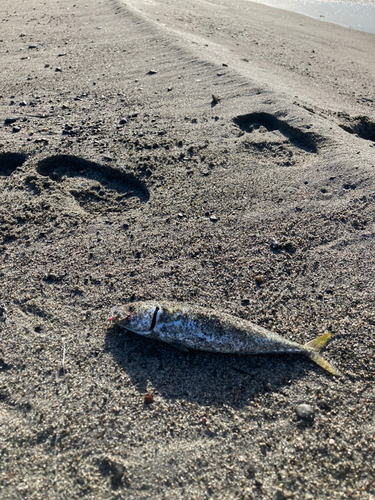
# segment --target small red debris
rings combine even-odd
[[[144,397],[144,401],[146,404],[150,404],[154,402],[154,400],[151,394],[150,393],[146,393]]]

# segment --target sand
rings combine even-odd
[[[0,90],[0,302],[1,351],[0,356],[0,497],[6,499],[126,498],[195,499],[374,499],[374,292],[375,168],[374,59],[375,36],[245,1],[119,1],[2,0],[0,8],[1,71]],[[327,331],[333,335],[324,355],[343,375],[336,379],[302,356],[243,356],[188,352],[108,326],[111,307],[145,299],[182,301],[224,311],[250,320],[302,344]]]

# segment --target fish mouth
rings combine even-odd
[[[107,319],[112,323],[113,327],[118,325],[126,329],[131,332],[143,335],[148,335],[152,333],[156,325],[159,311],[161,311],[161,308],[159,304],[156,304],[153,313],[149,310],[148,314],[152,315],[150,322],[150,327],[146,330],[138,329],[131,325],[132,321],[137,317],[137,313],[134,307],[131,306],[125,311],[118,307],[114,307],[111,312],[111,316]]]
[[[115,326],[116,325],[126,326],[126,322],[127,323],[134,317],[134,313],[124,313],[120,308],[116,307],[114,308],[113,308],[111,312],[111,316],[107,319]]]

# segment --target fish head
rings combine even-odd
[[[139,302],[128,304],[122,308],[116,307],[112,310],[112,314],[109,319],[113,325],[118,325],[130,331],[143,335],[147,335],[151,334],[156,325],[161,308],[158,304],[149,302]]]

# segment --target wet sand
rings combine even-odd
[[[253,3],[236,1],[184,2],[93,0],[88,3],[6,0],[1,3],[0,160],[0,291],[1,371],[0,402],[1,498],[103,498],[374,499],[372,455],[374,451],[374,262],[375,166],[374,63],[372,58],[375,36]],[[179,351],[170,346],[109,327],[108,319],[112,306],[145,299],[182,301],[225,311],[247,319],[302,344],[327,331],[333,335],[324,355],[343,375],[335,379],[302,356],[241,356]],[[310,407],[310,417],[296,411],[302,402]],[[145,393],[152,393],[153,403],[145,404]]]

